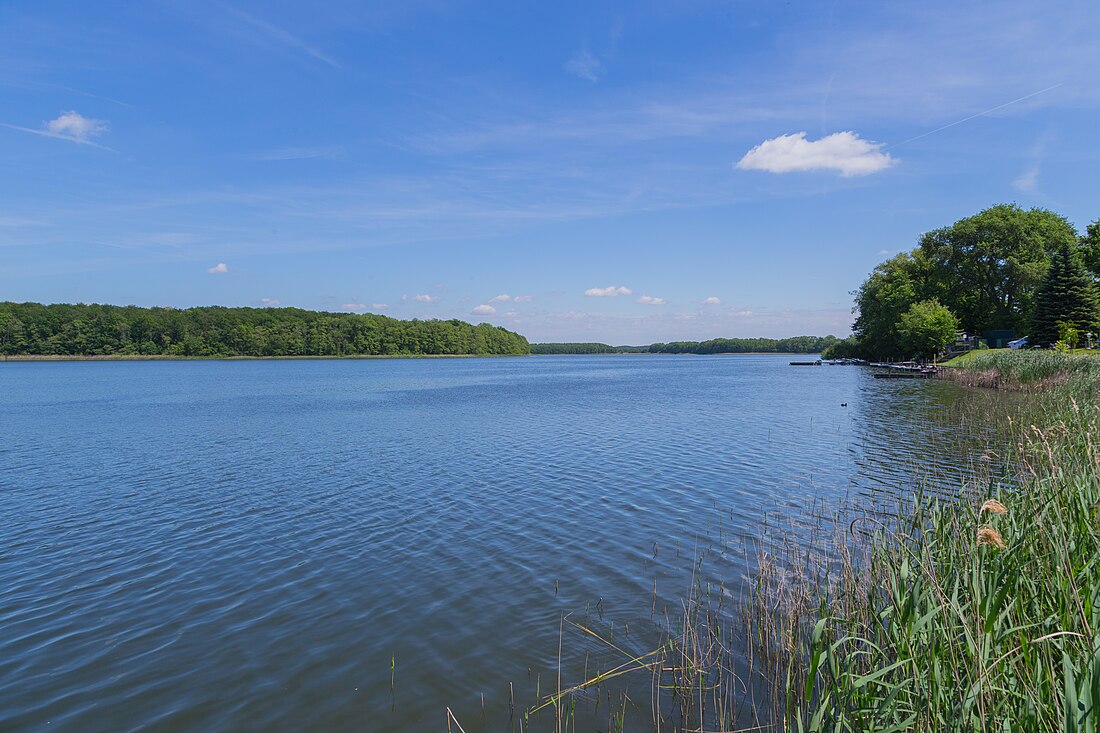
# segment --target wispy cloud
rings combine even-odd
[[[711,296],[706,298],[702,301],[704,305],[721,305],[721,299],[716,296]]]
[[[496,313],[496,309],[492,306],[487,304],[481,304],[471,310],[471,314],[478,315],[492,315]]]
[[[512,300],[511,296],[505,293],[502,293],[488,300],[489,303],[508,302]]]
[[[211,274],[225,274],[229,272],[228,268],[226,263],[217,263],[217,264],[207,269],[207,272]]]
[[[325,53],[282,28],[239,9],[229,6],[225,6],[229,12],[244,22],[261,31],[270,39],[285,46],[299,50],[304,52],[313,58],[335,68],[342,68],[341,64]]]
[[[630,288],[622,286],[609,286],[602,288],[590,288],[584,292],[584,296],[595,297],[615,297],[633,294]]]
[[[1039,187],[1039,178],[1046,148],[1053,136],[1048,132],[1041,135],[1032,147],[1028,155],[1028,164],[1024,171],[1012,181],[1012,186],[1022,193],[1032,195],[1041,194]]]
[[[664,305],[668,302],[662,298],[648,295],[642,295],[634,301],[639,304],[650,305]]]
[[[519,295],[513,297],[513,302],[518,303],[525,302],[529,302],[533,301],[534,297],[533,295]]]
[[[261,298],[258,302],[261,307],[276,307],[282,304],[279,300],[270,298]]]
[[[423,303],[434,303],[440,301],[442,297],[428,294],[418,294],[411,296],[405,295],[401,296],[403,301],[411,301]]]
[[[367,310],[368,306],[366,304],[358,303],[345,303],[340,306],[342,310],[347,311],[362,311]]]
[[[835,170],[845,177],[865,175],[885,170],[897,162],[889,153],[882,152],[883,144],[864,140],[855,132],[845,131],[832,134],[815,141],[807,140],[805,132],[783,135],[766,140],[746,153],[736,165],[739,170],[761,170],[773,173],[782,173],[821,170]]]
[[[331,146],[305,147],[286,147],[257,153],[251,156],[252,160],[265,161],[281,161],[315,159],[336,159],[344,153],[344,147],[336,145]]]
[[[45,121],[40,129],[29,128],[5,123],[0,123],[4,127],[41,136],[71,141],[80,144],[88,145],[107,150],[112,150],[92,140],[106,133],[109,128],[108,123],[103,120],[88,118],[75,111],[62,112],[56,119]]]
[[[376,311],[385,310],[389,308],[388,304],[384,303],[371,303],[371,309]]]
[[[582,79],[595,83],[599,80],[603,72],[603,64],[600,59],[585,47],[575,53],[564,66],[565,70]]]

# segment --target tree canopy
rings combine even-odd
[[[994,330],[1026,331],[1032,321],[1037,291],[1056,251],[1064,247],[1086,258],[1095,257],[1096,273],[1100,275],[1100,221],[1091,224],[1085,237],[1080,238],[1064,216],[1038,208],[1025,210],[1013,204],[999,204],[946,227],[923,233],[916,248],[879,264],[855,292],[857,318],[852,329],[862,355],[878,358],[904,358],[914,355],[913,345],[899,329],[903,316],[914,304],[933,299],[956,316],[959,329],[978,335]]]
[[[530,353],[526,338],[491,324],[472,325],[458,320],[405,321],[374,314],[329,313],[291,308],[240,308],[204,307],[187,309],[123,307],[107,305],[74,305],[1,302],[0,307],[0,354],[95,355],[256,356],[431,355],[517,355]]]
[[[1033,345],[1048,346],[1059,340],[1063,331],[1069,328],[1084,333],[1097,333],[1100,328],[1100,298],[1097,294],[1096,284],[1086,270],[1078,255],[1068,245],[1064,244],[1055,252],[1052,262],[1036,296],[1036,303],[1030,338]]]
[[[1001,204],[959,221],[950,226],[924,234],[921,238],[919,248],[925,272],[923,297],[936,298],[958,316],[961,326],[969,332],[978,333],[993,329],[1018,330],[1025,328],[1030,320],[1035,290],[1042,280],[1054,250],[1063,245],[1074,246],[1077,242],[1077,233],[1064,217],[1043,209],[1024,210],[1015,205]]]
[[[925,358],[933,357],[955,340],[958,327],[958,320],[950,310],[933,298],[913,304],[901,317],[898,326],[898,331],[904,348],[913,354]]]

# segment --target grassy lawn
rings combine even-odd
[[[1015,351],[1008,349],[984,349],[968,352],[949,360],[940,363],[941,366],[950,367],[968,367],[972,366],[974,359],[979,357],[984,354],[1002,353]],[[1085,356],[1100,357],[1100,351],[1096,350],[1082,349],[1076,349],[1069,353],[1075,356]],[[1017,353],[1046,353],[1046,352],[1034,350],[1021,350]]]

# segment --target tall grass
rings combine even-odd
[[[800,631],[782,687],[787,707],[781,719],[791,731],[1099,731],[1100,721],[1100,409],[1095,400],[1100,360],[1051,354],[1002,352],[974,359],[974,370],[995,369],[1002,385],[1057,385],[1044,405],[1018,425],[1018,461],[1023,477],[1009,493],[986,500],[915,500],[888,521],[871,521],[863,558],[836,583],[831,577],[811,587],[819,603],[816,618],[787,622]]]
[[[999,349],[977,352],[960,367],[946,368],[943,373],[946,378],[971,386],[991,388],[1023,390],[1046,390],[1073,382],[1075,391],[1095,391],[1096,386],[1100,384],[1100,354],[1064,354],[1053,351]]]

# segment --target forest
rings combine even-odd
[[[252,357],[398,355],[526,355],[531,350],[524,336],[489,324],[473,325],[457,320],[399,320],[380,315],[323,312],[289,308],[251,308],[201,307],[185,309],[85,304],[76,305],[0,302],[0,355],[163,355],[185,357]]]
[[[1052,346],[1059,342],[1069,343],[1100,330],[1100,309],[1097,305],[1097,283],[1100,278],[1100,220],[1091,223],[1081,235],[1065,217],[1045,209],[1023,209],[1013,204],[999,204],[947,226],[922,234],[915,249],[900,253],[877,266],[855,292],[853,336],[832,346],[826,357],[860,356],[879,359],[927,356],[944,348],[960,331],[1001,345],[1007,336],[1030,336],[1030,346]]]
[[[531,354],[594,354],[627,353],[704,354],[733,353],[818,353],[838,341],[837,337],[800,336],[782,339],[754,338],[721,338],[704,341],[686,341],[666,343],[655,343],[648,346],[613,346],[601,343],[537,343],[531,345]]]

